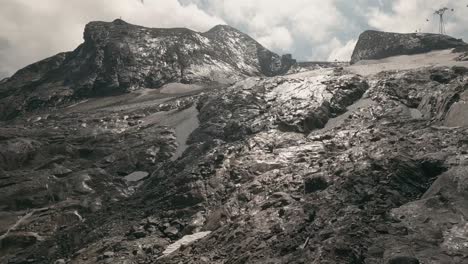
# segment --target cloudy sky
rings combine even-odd
[[[92,20],[111,21],[119,17],[131,23],[152,27],[187,27],[201,32],[206,31],[216,24],[229,24],[247,33],[272,50],[278,53],[291,53],[299,60],[348,60],[360,33],[367,29],[374,29],[397,32],[414,32],[418,30],[425,32],[436,32],[438,20],[433,14],[436,9],[446,6],[455,10],[448,13],[447,33],[456,37],[468,39],[468,0],[283,0],[101,0],[0,0],[0,78],[11,75],[18,69],[36,61],[63,51],[72,50],[82,42],[82,32],[86,23]]]

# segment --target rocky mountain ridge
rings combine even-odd
[[[459,39],[444,35],[424,33],[415,33],[405,34],[385,32],[371,30],[369,30],[362,33],[359,38],[351,58],[351,65],[362,60],[376,60],[399,55],[410,55],[430,52],[428,51],[441,50],[455,48],[464,48],[468,47],[468,44]]]
[[[229,26],[218,25],[205,33],[199,33],[185,28],[167,29],[147,28],[126,23],[125,21],[118,19],[112,22],[90,22],[86,27],[84,33],[84,43],[72,52],[62,53],[24,68],[0,84],[0,119],[11,119],[24,112],[29,112],[42,107],[52,107],[76,100],[97,96],[106,96],[120,94],[144,88],[159,88],[166,84],[175,82],[192,83],[200,82],[204,83],[213,82],[231,83],[249,76],[272,76],[286,73],[295,62],[289,54],[281,57],[273,53],[245,34]]]

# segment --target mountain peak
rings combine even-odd
[[[255,40],[245,33],[244,33],[233,27],[228,25],[216,25],[208,31],[202,34],[210,38],[216,38],[220,40],[223,38],[242,38],[247,41],[252,41],[256,43],[257,43]]]
[[[119,25],[123,25],[130,24],[120,18],[117,18],[119,19],[115,19],[115,20],[111,22],[114,24]]]
[[[223,31],[233,31],[240,32],[237,29],[231,26],[224,24],[221,24],[217,25],[210,29],[208,32]]]

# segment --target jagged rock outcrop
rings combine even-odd
[[[409,55],[421,53],[425,53],[430,51],[463,47],[468,45],[460,39],[456,39],[445,35],[422,33],[401,34],[368,30],[361,34],[352,55],[351,62],[352,64],[362,60],[371,60],[382,59],[388,57],[402,55]]]
[[[110,23],[104,22],[92,22],[87,25],[84,32],[84,43],[72,52],[62,53],[24,68],[0,85],[0,119],[10,119],[22,113],[45,107],[53,107],[80,98],[119,94],[143,88],[158,88],[170,82],[192,83],[201,82],[213,82],[230,83],[248,76],[272,76],[286,73],[295,62],[289,55],[281,57],[273,53],[245,34],[229,26],[217,26],[205,33],[199,33],[185,28],[165,29],[147,28],[130,24],[119,19]]]

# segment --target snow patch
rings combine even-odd
[[[166,256],[174,252],[180,248],[182,246],[187,245],[203,238],[207,236],[211,233],[211,231],[207,231],[205,232],[201,232],[190,235],[185,236],[179,240],[172,244],[168,246],[164,252],[163,251],[163,256]]]

